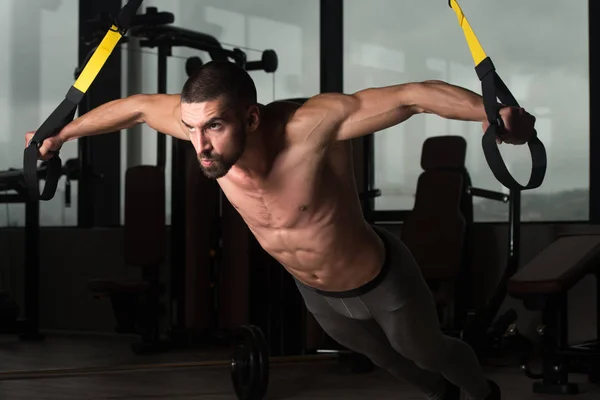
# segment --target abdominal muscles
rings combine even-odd
[[[344,285],[353,285],[356,279],[360,280],[361,273],[369,275],[381,260],[376,255],[376,239],[364,220],[358,199],[351,169],[342,176],[328,165],[311,172],[309,162],[302,167],[290,169],[279,179],[275,170],[268,181],[243,185],[227,183],[221,185],[230,202],[238,211],[264,250],[279,262],[295,277],[306,284],[326,289],[344,289]]]
[[[349,268],[356,257],[355,252],[360,252],[360,238],[364,236],[365,224],[361,214],[353,212],[352,207],[346,207],[338,205],[337,199],[326,197],[321,199],[315,209],[311,211],[308,207],[304,210],[290,211],[290,215],[285,224],[265,224],[263,218],[247,217],[247,222],[250,229],[263,249],[279,262],[291,273],[305,283],[325,282],[332,278],[342,268]],[[282,209],[274,209],[275,214]],[[274,213],[270,213],[272,220]]]

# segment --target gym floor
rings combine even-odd
[[[208,368],[170,371],[147,371],[80,377],[6,381],[0,382],[0,398],[9,400],[28,399],[60,400],[79,399],[175,399],[236,399],[231,382],[228,367],[206,367]],[[208,360],[226,360],[228,356],[226,349],[177,352],[167,352],[159,355],[137,356],[130,352],[128,338],[51,335],[39,343],[24,343],[11,336],[0,336],[0,367],[2,372],[33,369],[82,367],[112,365],[147,364],[157,362],[184,362]],[[396,381],[382,371],[361,375],[353,374],[342,367],[335,361],[319,361],[271,365],[270,381],[267,399],[395,399],[422,399],[418,392],[404,384]],[[600,387],[588,384],[585,376],[573,376],[573,381],[581,384],[581,394],[573,396],[536,395],[531,391],[532,382],[513,366],[486,367],[487,374],[504,389],[503,399],[588,400],[600,398]]]

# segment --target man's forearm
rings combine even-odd
[[[425,113],[434,114],[444,118],[457,120],[483,122],[487,119],[484,106],[483,99],[481,96],[467,89],[444,82],[440,81],[427,81],[412,85],[410,92],[411,101],[414,107],[418,112]]]
[[[64,128],[59,134],[65,141],[73,140],[82,137],[103,134],[129,128],[143,121],[142,101],[143,97],[140,94],[108,102],[97,107],[89,111],[73,121]]]

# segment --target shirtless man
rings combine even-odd
[[[40,149],[40,158],[46,159],[65,142],[86,136],[116,131],[144,123],[158,131],[192,142],[202,171],[206,176],[217,180],[228,199],[238,211],[263,248],[286,268],[295,279],[308,309],[327,333],[342,345],[365,356],[397,378],[413,385],[428,399],[458,400],[461,391],[472,400],[500,399],[499,387],[486,379],[471,348],[462,341],[443,335],[440,329],[434,301],[417,264],[404,244],[394,235],[365,221],[358,197],[347,140],[360,137],[398,124],[417,114],[432,113],[444,118],[480,122],[486,128],[486,115],[481,97],[471,91],[439,81],[430,81],[367,89],[351,95],[330,93],[315,95],[302,106],[285,102],[258,105],[255,84],[244,70],[229,62],[209,62],[186,82],[180,94],[135,95],[107,103],[74,120],[56,136],[45,141]],[[535,118],[521,109],[506,107],[500,111],[506,128],[505,141],[520,145],[532,137]]]

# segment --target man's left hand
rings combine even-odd
[[[520,107],[512,107],[508,106],[500,109],[499,113],[504,123],[504,127],[499,133],[501,134],[496,139],[498,144],[503,143],[518,145],[525,144],[535,136],[535,131],[534,127],[536,118]],[[483,130],[486,131],[489,126],[489,122],[486,120],[483,124]]]

